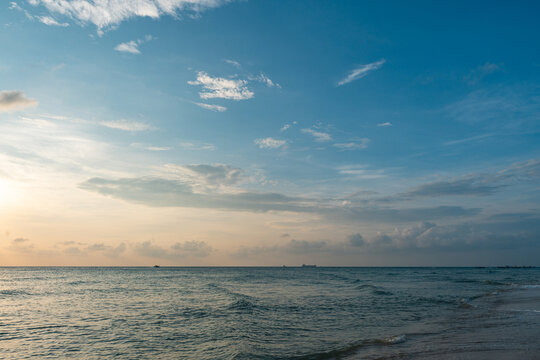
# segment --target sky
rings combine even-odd
[[[0,265],[127,266],[169,265],[186,266],[272,266],[310,264],[330,266],[453,266],[540,265],[540,27],[538,2],[326,1],[125,0],[16,0],[0,4]]]

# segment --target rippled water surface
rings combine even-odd
[[[456,268],[52,268],[0,268],[0,359],[50,358],[123,359],[382,359],[390,358],[540,359],[540,269]]]

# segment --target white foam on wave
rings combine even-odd
[[[523,288],[540,288],[540,284],[527,284],[525,285],[520,286]]]
[[[384,340],[384,343],[390,345],[402,343],[406,341],[406,336],[404,335],[399,335],[397,336],[391,337]]]
[[[540,313],[540,310],[530,309],[510,309],[511,311],[522,312],[527,312]]]

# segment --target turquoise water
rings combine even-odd
[[[313,359],[503,358],[540,359],[540,269],[456,268],[162,268],[0,268],[0,359],[52,358],[107,359]]]

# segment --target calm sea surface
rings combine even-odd
[[[58,359],[67,358],[90,359],[433,359],[540,359],[540,269],[455,268],[31,268],[0,268],[0,359]]]

